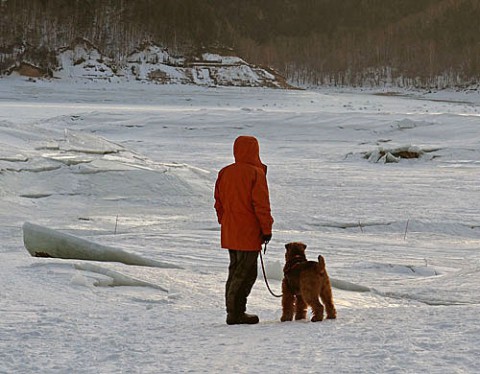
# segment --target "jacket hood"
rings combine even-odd
[[[259,144],[256,138],[252,136],[240,136],[234,141],[233,151],[235,162],[247,163],[261,168],[266,174],[267,166],[262,163],[259,154]]]

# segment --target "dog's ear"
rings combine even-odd
[[[286,243],[288,244],[285,244],[285,248],[288,252],[290,244],[290,243]]]
[[[307,246],[306,244],[302,243],[303,250],[306,250]]]

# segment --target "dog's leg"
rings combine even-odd
[[[295,297],[290,290],[290,289],[287,283],[286,279],[283,279],[282,284],[282,311],[281,322],[290,321],[293,319],[293,315],[294,307]]]
[[[313,315],[311,319],[312,322],[322,321],[323,319],[324,309],[323,305],[319,302],[318,296],[310,295],[312,296],[307,299],[306,300],[307,304],[311,306]]]
[[[296,296],[295,309],[295,320],[299,320],[306,319],[307,311],[307,305],[300,294]]]
[[[336,310],[334,306],[333,299],[333,297],[330,284],[327,285],[322,288],[320,295],[322,301],[325,306],[326,311],[327,319],[335,319],[336,317]]]

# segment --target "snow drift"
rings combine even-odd
[[[45,227],[27,222],[23,224],[24,243],[25,247],[32,256],[37,257],[50,257],[68,259],[74,259],[109,262],[118,262],[131,265],[166,268],[180,268],[175,265],[144,258],[138,255],[119,249],[99,244]]]

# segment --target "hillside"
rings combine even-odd
[[[125,64],[129,55],[137,46],[146,41],[169,49],[173,55],[184,56],[187,60],[204,52],[217,54],[218,50],[233,50],[235,56],[256,65],[268,66],[276,70],[290,82],[297,85],[410,86],[427,88],[460,87],[477,87],[480,80],[480,2],[473,0],[406,0],[398,1],[368,0],[294,0],[236,0],[227,2],[219,0],[165,0],[158,2],[147,0],[89,0],[81,1],[49,0],[1,0],[0,5],[0,71],[4,72],[13,65],[25,60],[48,69],[54,67],[56,50],[69,44],[78,37],[89,40],[118,65]]]

